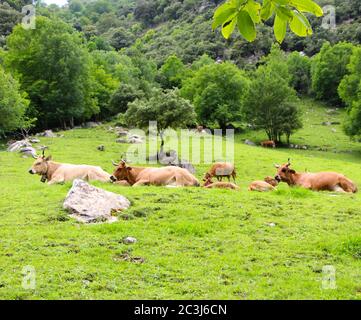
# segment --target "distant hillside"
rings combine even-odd
[[[125,49],[137,43],[138,47],[149,57],[155,60],[159,66],[171,54],[177,54],[184,62],[189,63],[205,53],[214,58],[220,58],[235,61],[238,65],[243,66],[268,53],[274,40],[272,28],[268,26],[261,26],[257,40],[249,44],[238,35],[234,35],[229,41],[224,40],[220,34],[211,30],[211,21],[214,10],[223,0],[99,0],[95,1],[83,0],[70,0],[68,6],[64,8],[59,8],[54,5],[37,9],[39,14],[49,16],[54,15],[58,16],[72,25],[78,30],[83,32],[88,40],[93,41],[97,49],[108,50],[112,47],[118,50]],[[284,50],[293,50],[302,51],[311,56],[318,52],[323,42],[327,40],[333,43],[340,41],[347,41],[355,43],[361,43],[361,24],[360,20],[361,4],[359,0],[318,0],[319,5],[334,4],[336,8],[337,29],[333,31],[322,29],[321,24],[321,19],[310,18],[314,28],[314,36],[305,39],[289,34],[282,46]],[[19,21],[19,9],[26,0],[11,0],[11,8],[4,4],[0,5],[0,35],[7,36],[15,23]]]

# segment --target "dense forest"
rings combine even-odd
[[[67,128],[88,120],[104,120],[116,116],[125,123],[140,124],[133,114],[141,114],[150,105],[156,110],[183,108],[190,103],[195,112],[187,112],[188,119],[178,119],[181,124],[200,124],[211,127],[244,126],[265,130],[270,138],[279,141],[284,136],[288,139],[293,132],[302,126],[297,108],[297,100],[302,95],[311,95],[334,106],[347,107],[350,113],[344,130],[351,136],[361,136],[361,107],[359,102],[361,93],[360,49],[361,35],[361,3],[357,0],[315,1],[321,5],[332,4],[336,9],[337,29],[326,29],[321,26],[322,18],[309,17],[314,32],[312,36],[303,38],[289,33],[281,46],[275,45],[271,21],[259,26],[257,38],[254,42],[248,42],[237,33],[226,41],[219,31],[211,28],[212,17],[221,0],[99,0],[95,1],[71,0],[66,7],[37,3],[36,30],[27,30],[18,24],[22,18],[21,9],[28,0],[9,0],[0,4],[0,110],[4,116],[0,119],[0,133],[5,134],[19,129],[31,127],[35,130],[58,127]],[[154,120],[163,120],[158,113],[154,112]]]

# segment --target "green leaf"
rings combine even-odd
[[[301,37],[305,37],[309,35],[312,35],[313,32],[310,24],[306,17],[301,13],[300,13],[296,11],[294,12],[293,13],[293,18],[290,23],[290,29],[297,35]]]
[[[238,28],[241,34],[246,40],[251,42],[255,40],[256,38],[256,31],[254,22],[250,15],[247,11],[243,10],[239,12],[237,19]]]
[[[299,11],[304,12],[308,12],[313,14],[319,17],[323,16],[323,11],[321,7],[318,4],[311,0],[289,0],[289,3],[298,9]]]
[[[236,14],[236,8],[235,8],[228,3],[226,3],[222,5],[215,11],[212,25],[213,30],[222,25],[228,21],[230,21]]]
[[[260,14],[261,6],[258,2],[256,2],[253,0],[249,0],[246,5],[245,8],[245,9],[249,14],[251,18],[255,24],[260,22],[261,20]]]
[[[293,18],[293,14],[291,10],[285,7],[279,6],[277,6],[276,9],[276,13],[282,20],[286,20],[287,21],[292,19]]]
[[[233,20],[226,22],[222,27],[222,34],[224,38],[229,39],[229,38],[233,32],[235,28],[237,20],[236,18],[233,18]]]
[[[274,7],[271,1],[272,0],[264,0],[260,15],[261,15],[261,19],[264,21],[268,20],[272,15],[274,11]]]
[[[279,15],[276,15],[274,25],[274,32],[276,39],[279,43],[282,43],[286,35],[287,27],[287,20],[282,19]]]

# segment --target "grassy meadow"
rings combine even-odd
[[[274,150],[247,146],[243,141],[247,138],[257,142],[265,139],[264,132],[247,132],[236,136],[235,157],[240,191],[147,187],[127,188],[109,184],[93,183],[101,188],[124,195],[133,202],[131,207],[115,224],[81,224],[70,218],[62,208],[62,204],[71,184],[50,186],[40,183],[40,177],[27,174],[34,159],[22,159],[19,154],[0,151],[0,299],[268,299],[361,299],[361,194],[348,195],[325,192],[317,193],[297,188],[291,189],[283,183],[275,193],[251,193],[247,191],[248,183],[276,173],[273,163],[285,163],[290,156],[297,171],[335,171],[342,172],[361,186],[361,143],[351,142],[343,133],[340,125],[322,126],[323,121],[342,122],[343,111],[331,111],[307,98],[302,104],[305,126],[292,139],[292,143],[310,146],[309,150],[279,149]],[[118,159],[128,146],[115,143],[116,135],[107,131],[108,124],[94,129],[81,129],[62,132],[65,137],[51,139],[41,138],[41,144],[48,145],[55,161],[99,165],[110,172],[114,169],[110,161]],[[322,289],[322,268],[327,265],[335,266],[337,289]],[[30,291],[22,287],[23,276],[22,270],[27,265],[36,269],[36,287]],[[137,237],[138,242],[133,245],[123,244],[122,239],[127,236]],[[124,259],[125,255],[144,258],[144,263],[137,263]],[[201,178],[209,165],[197,166],[197,177]],[[106,152],[97,151],[96,147],[101,144],[105,145]]]

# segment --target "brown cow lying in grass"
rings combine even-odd
[[[263,141],[261,144],[262,147],[267,148],[276,148],[276,143],[274,141],[270,140],[271,141]]]
[[[209,179],[213,179],[211,178],[216,177],[218,181],[222,181],[223,177],[227,177],[230,182],[230,179],[231,175],[234,181],[235,181],[237,175],[236,174],[235,168],[233,164],[224,162],[217,162],[219,163],[215,163],[205,175],[203,181],[207,181]]]
[[[286,183],[290,186],[299,186],[316,191],[331,191],[347,193],[356,193],[358,190],[356,185],[349,179],[343,175],[335,172],[306,173],[298,173],[294,170],[290,169],[291,163],[289,162],[281,166],[276,164],[276,168],[278,168],[278,172],[275,178],[277,181]]]
[[[46,182],[47,180],[49,185],[60,183],[70,182],[76,179],[81,179],[87,181],[94,181],[109,182],[110,178],[110,174],[104,171],[100,167],[85,165],[79,165],[67,164],[59,163],[51,161],[51,156],[48,157],[42,156],[38,157],[32,166],[29,171],[30,174],[37,174],[42,176],[41,182]]]
[[[203,186],[205,188],[212,189],[216,188],[221,189],[225,189],[238,190],[239,188],[238,186],[233,183],[227,182],[217,182],[213,183],[211,179],[212,178],[207,178]]]
[[[270,191],[274,191],[278,184],[278,182],[277,180],[272,178],[273,177],[267,177],[263,180],[265,181],[256,181],[254,182],[250,185],[248,190],[251,191],[266,192]]]
[[[113,163],[117,167],[113,174],[110,178],[112,182],[120,181],[124,180],[128,182],[131,186],[151,185],[162,186],[174,186],[179,187],[196,186],[200,185],[198,180],[190,173],[185,169],[177,167],[171,166],[159,168],[151,167],[134,167],[128,166],[124,160],[118,165]]]

